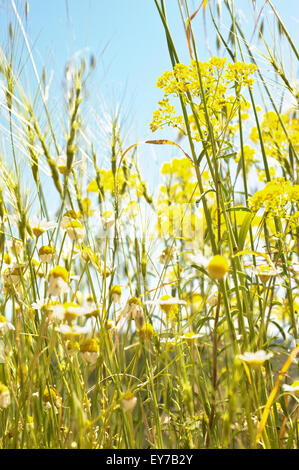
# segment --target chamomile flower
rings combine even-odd
[[[11,401],[10,393],[8,387],[2,383],[0,381],[0,408],[6,408],[10,405]]]
[[[54,322],[59,322],[63,321],[64,317],[64,310],[63,306],[60,302],[56,301],[49,301],[48,299],[44,299],[44,301],[41,301],[32,303],[31,307],[36,310],[39,310],[43,313],[47,315],[49,321]]]
[[[57,331],[67,338],[68,340],[72,340],[74,341],[79,339],[79,338],[88,334],[91,332],[91,328],[88,326],[71,325],[62,324],[56,327],[56,331]]]
[[[84,362],[90,365],[91,365],[95,364],[99,356],[99,346],[97,340],[92,338],[87,338],[87,339],[83,341],[80,345],[80,354]]]
[[[55,251],[54,247],[48,246],[42,246],[39,250],[38,252],[40,259],[42,263],[51,263],[55,258]]]
[[[132,411],[135,407],[137,403],[137,399],[134,394],[130,392],[125,392],[127,393],[124,393],[121,400],[122,406],[125,412],[127,412]]]
[[[83,240],[84,237],[86,232],[85,229],[81,223],[77,220],[72,220],[66,225],[65,229],[68,235],[71,239],[71,240],[79,242]]]
[[[38,238],[47,231],[53,229],[57,227],[57,223],[53,221],[47,221],[46,219],[38,220],[38,219],[35,215],[30,221],[29,223],[33,233],[34,234],[36,238]]]
[[[188,332],[183,335],[179,336],[179,340],[180,339],[186,342],[190,345],[196,343],[197,341],[201,336],[201,335],[197,333],[197,334],[193,332]]]
[[[3,272],[3,274],[4,284],[9,285],[14,285],[15,287],[18,286],[21,281],[21,278],[23,274],[23,269],[26,265],[13,264],[15,265],[6,268]]]
[[[145,340],[149,340],[153,337],[154,333],[154,329],[151,323],[144,323],[140,329],[138,329],[138,333],[141,338]]]
[[[243,354],[239,355],[239,358],[246,363],[246,364],[254,369],[258,369],[259,368],[263,365],[266,360],[268,360],[273,357],[273,353],[270,352],[268,353],[263,350],[260,350],[254,353],[250,352],[246,352]]]
[[[50,271],[48,281],[49,279],[48,294],[51,295],[56,296],[60,296],[68,292],[69,288],[69,274],[67,270],[63,267],[59,266],[57,266]]]
[[[110,290],[110,293],[112,302],[119,304],[121,300],[122,290],[120,286],[112,286]]]
[[[163,295],[159,299],[151,301],[146,301],[145,304],[150,305],[158,305],[163,312],[168,316],[172,316],[177,314],[179,311],[179,305],[183,305],[183,306],[187,305],[187,302],[178,298],[167,295]]]
[[[124,317],[129,320],[130,319],[134,319],[143,315],[143,311],[142,306],[140,299],[136,298],[137,297],[133,297],[128,300],[124,309],[123,312]]]
[[[10,322],[7,322],[6,318],[2,315],[0,315],[0,335],[4,335],[8,333],[10,331],[15,329],[14,325]]]
[[[78,219],[77,214],[74,210],[71,209],[67,211],[63,214],[61,221],[61,228],[65,230],[68,224],[74,220],[76,220]]]
[[[171,246],[164,249],[158,259],[160,264],[163,264],[171,262],[177,253],[178,250],[177,249],[175,246]]]
[[[62,401],[60,396],[56,390],[55,391],[54,387],[50,386],[49,389],[47,386],[44,390],[42,398],[44,406],[44,407],[46,411],[52,407],[52,402],[56,408],[60,408],[61,406]]]
[[[113,226],[115,222],[115,219],[112,212],[113,211],[107,211],[103,212],[102,217],[101,216],[102,223],[105,229],[106,230],[107,230]]]
[[[286,384],[282,385],[282,387],[285,392],[292,393],[298,397],[299,399],[299,380],[295,380],[291,385]]]
[[[259,265],[255,268],[253,268],[253,273],[256,274],[263,283],[266,284],[269,279],[273,277],[279,276],[281,274],[282,270],[281,268],[277,268],[273,266],[272,267],[268,265]]]
[[[66,154],[62,154],[57,157],[57,162],[56,162],[58,170],[62,175],[64,175],[71,171],[73,169],[74,169],[79,166],[82,165],[82,160],[78,160],[74,162],[73,161],[71,167],[68,171],[67,166],[67,156]]]

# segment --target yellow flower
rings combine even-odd
[[[138,332],[141,338],[148,340],[152,338],[154,334],[154,330],[153,326],[149,323],[145,323],[139,330]]]
[[[208,272],[210,277],[215,280],[220,280],[224,278],[224,277],[227,273],[229,269],[229,267],[228,260],[224,257],[220,255],[215,255],[210,261],[207,267]]]

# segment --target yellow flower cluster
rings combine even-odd
[[[221,132],[233,118],[237,110],[241,103],[234,95],[227,95],[228,90],[235,86],[238,92],[245,86],[251,87],[253,83],[251,76],[257,69],[256,65],[239,62],[237,63],[227,63],[225,58],[212,57],[208,62],[201,62],[191,61],[190,66],[179,63],[175,65],[172,71],[165,71],[163,75],[157,79],[157,87],[164,91],[164,97],[159,103],[159,108],[153,114],[153,119],[150,127],[153,132],[158,129],[162,129],[164,125],[181,128],[184,120],[182,115],[177,114],[174,105],[170,103],[169,96],[176,97],[180,97],[186,105],[192,101],[193,113],[189,117],[190,122],[193,130],[193,138],[200,141],[200,137],[196,123],[198,121],[204,133],[207,132],[207,124],[205,110],[203,104],[203,100],[202,91],[204,94],[210,121],[216,132]]]
[[[120,193],[125,184],[131,189],[133,188],[139,195],[143,194],[144,190],[141,183],[137,173],[125,174],[123,168],[119,168],[121,169],[114,175],[111,169],[108,170],[102,169],[99,172],[101,184],[104,192],[113,193],[117,187]],[[89,182],[87,189],[88,192],[93,192],[98,193],[99,191],[97,183],[95,179],[94,179]]]
[[[261,131],[265,149],[267,155],[279,160],[282,158],[286,158],[288,154],[289,143],[288,138],[282,126],[276,113],[271,111],[264,114],[262,123],[261,124]],[[280,116],[289,137],[293,144],[295,151],[299,150],[299,118],[291,118],[284,114]],[[257,127],[253,127],[250,136],[251,140],[255,143],[259,143],[259,137]]]
[[[285,178],[281,177],[267,183],[263,189],[256,192],[249,200],[250,207],[255,212],[261,208],[265,208],[269,215],[281,217],[285,217],[289,209],[295,204],[299,204],[299,185],[292,185],[291,182],[285,180]]]

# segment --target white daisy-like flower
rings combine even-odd
[[[79,242],[83,240],[84,237],[86,232],[85,229],[81,223],[77,220],[73,219],[66,225],[65,229],[68,235],[71,239],[71,240]]]
[[[42,246],[39,250],[38,252],[40,259],[42,263],[50,263],[55,260],[56,254],[55,256],[55,251],[54,247],[48,246]]]
[[[169,316],[176,315],[179,311],[179,306],[181,305],[186,306],[187,302],[184,300],[174,297],[167,295],[163,295],[165,296],[162,296],[158,299],[152,301],[148,301],[144,302],[146,305],[150,305],[159,306],[162,311],[167,315]]]
[[[21,280],[23,269],[26,265],[24,264],[14,264],[14,265],[7,267],[3,272],[3,274],[4,284],[18,286],[21,281]]]
[[[97,340],[92,338],[87,338],[87,339],[83,341],[80,345],[80,354],[85,363],[89,364],[90,365],[94,365],[96,362],[99,356],[99,348]]]
[[[263,350],[260,350],[254,353],[250,352],[246,352],[243,354],[239,355],[239,358],[243,361],[248,365],[254,369],[257,369],[262,366],[265,361],[268,360],[273,357],[273,353],[271,352],[267,353],[267,352]]]
[[[298,397],[299,399],[299,380],[295,380],[291,385],[286,384],[282,385],[282,387],[285,392],[292,393]]]
[[[67,156],[65,153],[60,155],[57,158],[57,162],[56,162],[59,172],[64,175],[69,171],[81,165],[82,165],[82,160],[73,161],[70,169],[68,171],[67,168]]]
[[[133,297],[128,300],[124,309],[123,312],[124,317],[129,320],[130,318],[134,319],[137,317],[143,316],[143,312],[142,305],[140,299],[136,298],[137,297]]]
[[[15,329],[14,325],[10,322],[7,322],[6,318],[2,315],[0,315],[0,335],[4,335],[8,333],[10,331]]]
[[[75,325],[70,326],[65,324],[62,324],[56,327],[56,331],[69,338],[77,338],[84,335],[90,334],[92,330],[89,325],[88,327],[87,325],[83,326]]]
[[[113,226],[115,222],[115,219],[113,214],[112,211],[108,211],[110,210],[103,212],[102,217],[101,216],[102,223],[105,229],[106,230],[107,230]]]
[[[40,301],[32,303],[31,307],[34,309],[42,311],[42,312],[47,314],[49,321],[54,322],[59,322],[63,321],[64,317],[64,313],[65,311],[63,306],[60,302],[56,301],[49,301],[49,299],[44,299],[42,302],[40,299]]]
[[[113,303],[119,304],[121,300],[122,290],[120,286],[112,286],[111,290],[110,288],[111,299]]]
[[[278,276],[282,273],[282,269],[274,266],[270,266],[267,264],[263,264],[265,265],[259,265],[255,267],[252,268],[252,272],[259,277],[259,278],[265,285],[270,278]]]
[[[195,343],[201,336],[200,334],[192,332],[188,332],[183,335],[179,336],[180,339],[187,342],[189,344]]]
[[[56,296],[60,296],[68,292],[69,288],[69,275],[68,271],[64,268],[60,266],[57,266],[50,271],[48,280],[49,280],[48,290],[48,294],[51,295]]]
[[[21,253],[23,248],[23,244],[22,241],[14,238],[12,241],[8,242],[8,248],[11,253],[15,256],[17,255],[18,257]]]
[[[0,408],[6,408],[10,405],[11,401],[10,393],[8,387],[2,383],[0,381]]]
[[[125,412],[132,411],[135,407],[137,403],[137,397],[136,397],[130,392],[126,392],[123,396],[121,401],[122,405],[123,408]]]
[[[47,231],[53,229],[57,227],[57,223],[54,221],[48,221],[44,218],[45,219],[39,220],[35,215],[30,221],[29,223],[33,233],[35,236],[37,238]]]

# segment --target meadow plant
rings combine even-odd
[[[299,445],[298,319],[299,299],[299,216],[298,111],[295,106],[282,109],[275,94],[278,87],[298,106],[298,91],[288,71],[289,66],[273,43],[269,42],[259,2],[249,2],[254,20],[254,33],[264,55],[250,45],[232,0],[202,2],[195,12],[189,11],[188,0],[177,0],[186,37],[185,45],[176,44],[176,35],[171,32],[164,0],[153,0],[153,11],[160,17],[171,62],[170,70],[162,71],[156,85],[162,93],[149,126],[154,138],[146,144],[172,146],[174,156],[161,166],[161,184],[153,193],[138,164],[143,147],[125,137],[120,111],[104,115],[105,145],[97,142],[85,119],[89,109],[85,106],[95,61],[69,61],[66,66],[63,108],[58,124],[53,109],[46,69],[39,75],[26,33],[28,3],[23,14],[13,0],[14,26],[10,25],[8,46],[0,54],[2,127],[7,137],[0,155],[0,256],[1,260],[0,363],[0,448],[90,448],[94,449],[171,448],[265,448],[294,449]],[[218,51],[207,60],[200,60],[202,39],[195,26],[201,14],[204,22],[209,18]],[[298,60],[298,52],[276,9],[269,0],[268,7],[273,13],[273,32],[290,52],[292,61]],[[34,94],[27,91],[16,59],[20,40],[23,44],[36,80]],[[178,50],[184,46],[190,61],[181,63]],[[277,81],[265,78],[265,62]],[[225,14],[231,25],[228,36],[222,18]]]

